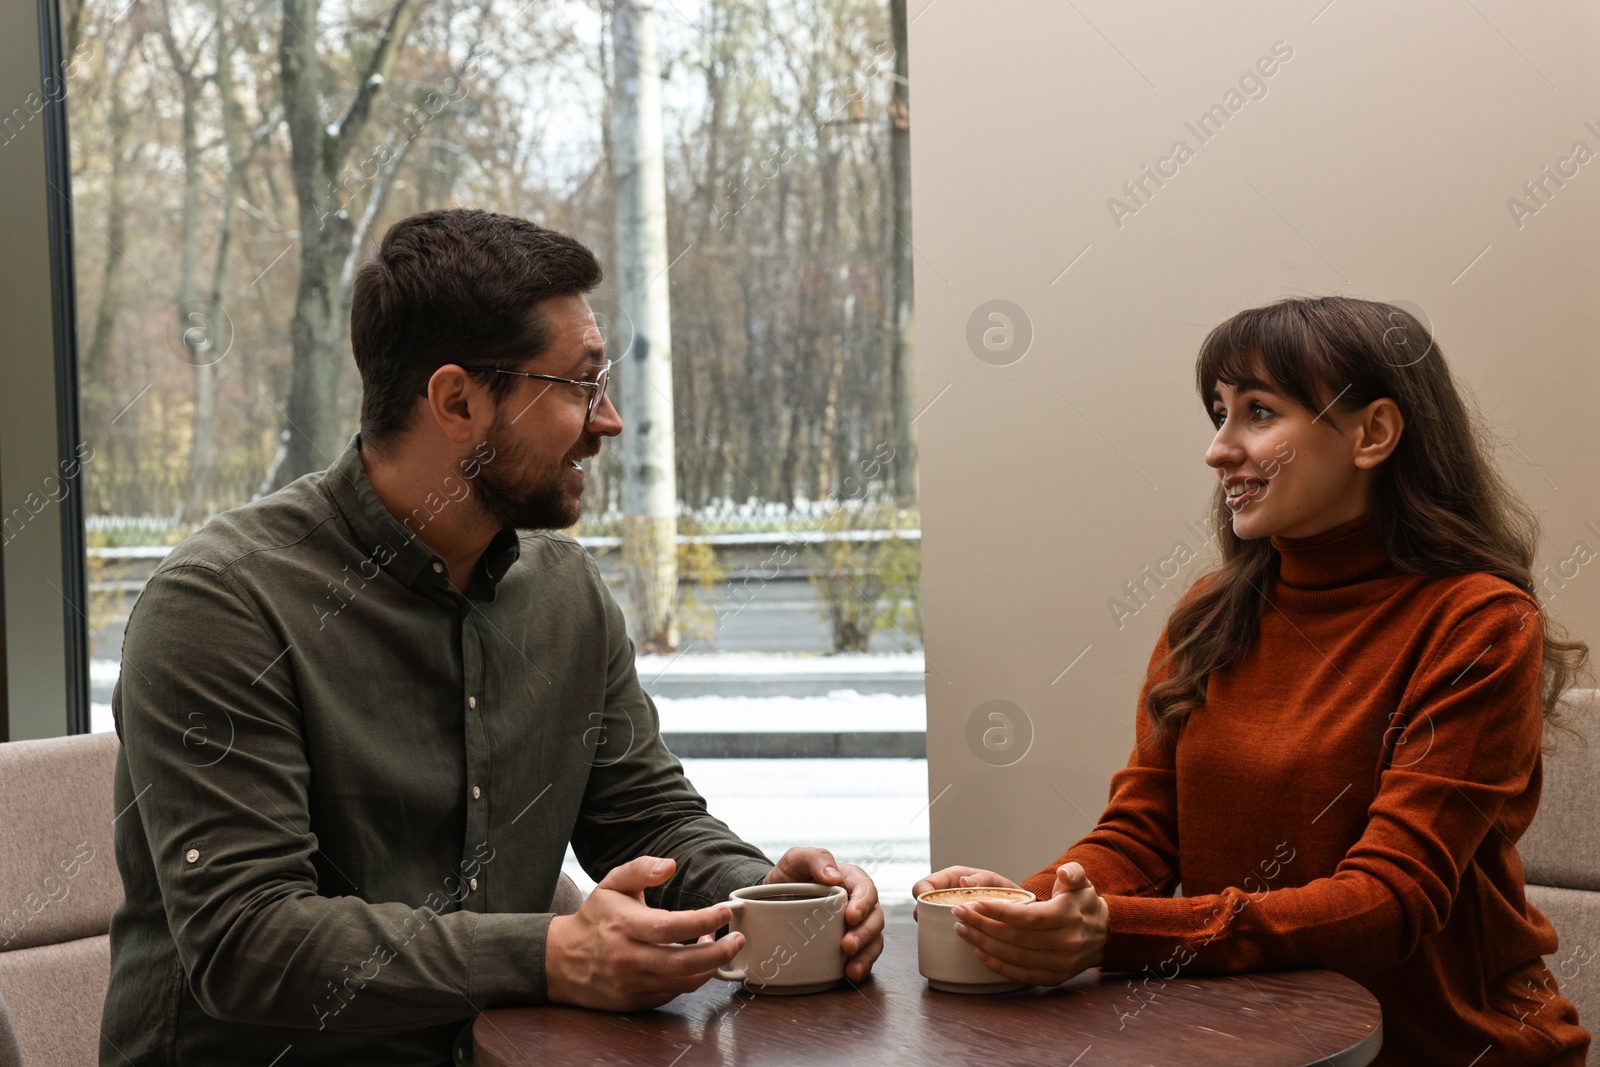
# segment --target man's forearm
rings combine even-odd
[[[608,838],[608,849],[594,849],[589,834],[576,834],[573,845],[580,860],[597,882],[609,869],[644,855],[675,859],[679,867],[668,884],[645,891],[650,905],[676,911],[697,908],[724,901],[732,890],[760,882],[775,864],[760,849],[738,837],[726,825],[705,812],[702,801],[690,790],[700,812],[686,816],[681,808],[664,804],[660,810],[637,815],[616,827],[617,835]]]
[[[470,1017],[477,1008],[505,1003],[537,1003],[546,999],[544,953],[549,914],[486,914],[458,911],[444,914],[399,903],[370,904],[353,897],[284,899],[258,913],[238,916],[213,946],[199,950],[192,939],[180,937],[180,947],[197,1001],[210,1015],[230,1021],[315,1029],[378,1030],[409,1028]]]

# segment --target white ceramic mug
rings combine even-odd
[[[999,993],[1023,988],[1025,984],[1006,979],[979,962],[975,947],[955,933],[956,920],[953,909],[959,905],[969,905],[980,899],[1019,903],[1033,902],[1037,898],[1030,890],[975,886],[932,890],[917,896],[918,950],[919,970],[934,990],[959,993]]]
[[[844,887],[810,883],[777,883],[734,890],[727,903],[732,911],[730,930],[744,934],[745,944],[728,966],[715,972],[720,979],[743,982],[752,992],[787,995],[824,991],[843,979],[846,959],[841,945],[845,930],[844,913],[848,895]]]

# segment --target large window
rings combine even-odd
[[[69,89],[82,423],[95,458],[84,466],[93,730],[109,729],[123,626],[144,582],[170,548],[212,516],[328,465],[355,429],[360,388],[348,347],[350,281],[388,225],[417,210],[464,205],[521,215],[583,239],[609,266],[618,242],[612,110],[618,13],[612,0],[410,0],[242,5],[210,0],[69,0],[63,14],[64,53],[78,58]],[[654,15],[659,37],[678,499],[679,640],[643,671],[669,723],[703,735],[704,699],[735,699],[778,732],[848,698],[903,732],[920,734],[920,564],[907,386],[910,266],[904,78],[898,78],[889,0],[662,0]],[[630,614],[636,598],[623,541],[623,439],[595,460],[578,530]],[[927,863],[922,762],[892,750],[850,765],[906,792],[912,863]],[[762,765],[738,759],[704,775],[725,798],[761,794]],[[840,773],[790,760],[796,789],[839,780]],[[877,654],[870,669],[835,667],[814,657],[836,652]],[[605,320],[620,298],[610,280],[592,299]]]

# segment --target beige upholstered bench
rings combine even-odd
[[[109,973],[109,922],[123,892],[112,848],[112,777],[119,742],[113,733],[0,744],[0,952],[0,993],[9,1008],[18,1044],[26,1067],[77,1067],[98,1062],[100,1017]]]
[[[1563,994],[1577,1006],[1581,1022],[1594,1034],[1600,1021],[1600,690],[1574,690],[1566,698],[1566,719],[1583,735],[1581,739],[1558,733],[1553,735],[1554,747],[1545,755],[1542,799],[1534,821],[1518,845],[1523,861],[1528,900],[1551,920],[1561,940],[1557,952],[1545,958]],[[1600,1062],[1600,1049],[1591,1049],[1590,1062]]]

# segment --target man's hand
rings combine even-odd
[[[1059,985],[1089,967],[1100,965],[1107,937],[1109,908],[1090,883],[1081,865],[1073,861],[1057,868],[1057,877],[1050,900],[1016,904],[988,900],[954,907],[957,934],[975,946],[980,962],[1007,979],[1043,986]],[[972,884],[1012,884],[979,881]]]
[[[764,880],[764,884],[792,882],[814,882],[832,886],[841,884],[849,891],[844,914],[846,929],[841,946],[847,957],[845,976],[853,982],[864,981],[883,948],[884,915],[879,903],[876,887],[869,875],[857,865],[837,863],[830,851],[820,848],[793,848],[788,850]]]
[[[652,1009],[707,982],[717,968],[727,965],[744,944],[743,934],[733,933],[716,941],[709,937],[731,920],[731,910],[724,904],[693,911],[676,912],[650,908],[644,901],[643,890],[669,881],[675,869],[675,860],[643,856],[611,870],[574,915],[552,917],[547,933],[545,964],[548,1000],[616,1012]],[[700,938],[695,945],[678,944]]]

